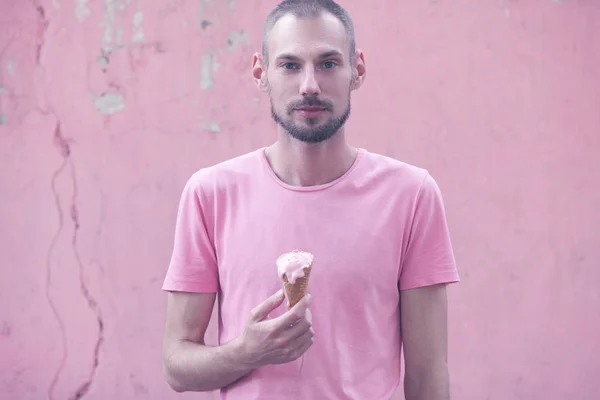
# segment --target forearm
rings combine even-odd
[[[168,382],[175,391],[182,392],[199,392],[216,390],[231,384],[253,371],[256,367],[252,366],[244,357],[239,340],[235,340],[224,345],[212,347],[203,345],[188,341],[181,341],[171,347],[170,352],[165,358],[165,370]]]
[[[413,372],[407,371],[405,377],[404,388],[406,400],[450,400],[449,385],[449,376],[447,367],[439,367],[417,372]]]

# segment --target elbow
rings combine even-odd
[[[169,365],[168,362],[163,362],[163,373],[165,380],[172,390],[177,393],[194,392],[208,392],[214,390],[214,388],[202,382],[202,379],[192,382],[191,378],[184,375],[175,368]]]
[[[178,393],[182,393],[190,391],[190,389],[186,384],[183,378],[180,370],[177,366],[179,365],[177,360],[174,360],[176,353],[176,348],[172,346],[168,347],[166,345],[163,347],[163,351],[162,366],[163,376],[166,382],[170,387],[174,391]]]
[[[188,389],[184,386],[182,385],[178,382],[173,379],[167,379],[167,382],[173,391],[177,393],[184,393],[188,391]]]
[[[166,362],[163,362],[163,373],[165,380],[172,390],[178,393],[183,393],[189,390],[175,375]]]

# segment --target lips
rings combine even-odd
[[[300,109],[298,110],[312,112],[317,111],[321,111],[325,110],[325,108],[316,106],[304,106],[297,109]]]

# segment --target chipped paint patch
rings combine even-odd
[[[104,29],[103,38],[103,48],[106,52],[110,53],[112,50],[111,44],[112,44],[116,10],[116,1],[110,0],[104,0],[104,18],[103,25]]]
[[[0,95],[5,93],[6,91],[5,87],[1,85],[0,86]]]
[[[221,128],[218,122],[214,121],[212,121],[210,122],[201,124],[201,129],[207,131],[217,133],[221,133]]]
[[[119,112],[123,111],[125,109],[124,98],[121,93],[106,93],[94,98],[94,106],[101,114],[106,115],[110,115]]]
[[[140,10],[134,14],[133,20],[133,24],[132,43],[142,43],[144,40],[144,34],[142,26],[143,18],[143,14]]]
[[[215,54],[211,51],[210,51],[202,56],[201,69],[200,86],[202,90],[207,90],[213,87],[214,83],[214,73],[218,68],[218,63],[216,60]]]
[[[203,0],[199,0],[198,7],[198,19],[200,23],[201,28],[202,28],[202,24],[204,20],[205,22],[204,15],[204,4]]]
[[[122,38],[124,31],[124,27],[116,25],[117,16],[117,12],[125,10],[131,1],[126,1],[121,4],[116,0],[104,0],[104,15],[103,26],[104,30],[103,37],[103,49],[109,53],[114,50],[114,46],[119,47],[123,46]]]
[[[87,4],[89,0],[76,0],[76,4],[75,13],[76,17],[79,22],[83,22],[91,13],[91,11],[88,6]]]
[[[200,26],[202,30],[204,30],[208,28],[209,26],[213,24],[213,22],[209,19],[204,19],[200,21]]]
[[[53,5],[55,9],[60,9],[60,2],[59,4],[58,0],[53,0]]]
[[[200,27],[204,30],[205,29],[209,26],[213,24],[214,22],[212,19],[205,16],[205,4],[210,4],[212,0],[199,0],[198,9],[198,19]]]
[[[120,26],[116,28],[116,45],[118,48],[123,47],[123,43],[124,27]]]
[[[227,40],[229,52],[235,50],[240,44],[244,46],[249,46],[249,36],[246,31],[242,30],[243,31],[235,31],[230,33]]]
[[[8,116],[5,114],[0,114],[0,125],[6,125],[8,122]]]
[[[10,76],[14,76],[15,72],[15,65],[13,61],[12,60],[8,60],[6,65],[7,71]]]

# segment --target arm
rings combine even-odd
[[[446,288],[445,284],[439,284],[401,291],[401,328],[404,345],[405,373],[404,391],[406,400],[449,400],[449,376],[447,362],[447,305]]]
[[[228,385],[245,376],[253,370],[245,361],[242,354],[240,340],[235,340],[221,346],[213,347],[205,345],[205,333],[209,323],[216,297],[216,293],[201,293],[169,292],[168,297],[166,323],[163,348],[163,361],[167,381],[176,392],[195,391],[208,391],[215,390]]]
[[[204,339],[215,302],[216,293],[169,292],[163,351],[164,369],[168,383],[176,392],[193,391],[211,391],[227,386],[246,376],[254,370],[265,365],[287,363],[297,359],[311,347],[314,335],[308,309],[311,296],[306,296],[290,310],[276,318],[269,318],[269,314],[284,302],[283,291],[280,290],[255,307],[252,311],[244,332],[241,336],[223,345],[214,347],[205,345]]]
[[[212,238],[209,233],[213,230],[214,217],[211,213],[214,208],[212,195],[204,195],[202,187],[213,187],[210,177],[203,173],[195,173],[187,182],[182,192],[178,209],[172,256],[162,289],[168,292],[166,319],[163,341],[163,366],[167,381],[176,392],[195,391],[211,391],[229,385],[253,370],[239,357],[243,354],[238,350],[241,338],[220,346],[214,347],[205,345],[205,335],[213,310],[219,283],[217,261]]]

